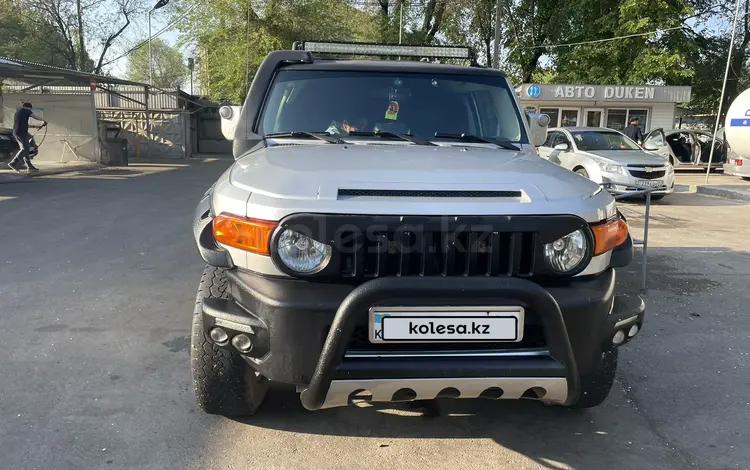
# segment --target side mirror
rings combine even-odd
[[[556,150],[563,151],[568,151],[569,149],[569,145],[566,143],[561,143],[554,146],[555,151]]]
[[[643,144],[642,148],[647,151],[657,151],[658,149],[659,148],[652,144]]]
[[[219,114],[221,118],[221,129],[222,133],[226,139],[232,141],[235,137],[235,131],[238,124],[241,112],[241,106],[222,106],[219,110]]]
[[[529,125],[531,136],[530,136],[532,144],[536,147],[543,146],[547,139],[548,127],[551,118],[546,114],[534,113],[528,113],[529,121]]]

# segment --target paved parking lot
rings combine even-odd
[[[653,205],[649,252],[648,317],[644,332],[621,353],[620,373],[610,399],[599,408],[578,413],[528,402],[438,401],[426,407],[379,406],[306,413],[292,392],[280,389],[255,419],[244,423],[205,415],[196,410],[191,388],[188,354],[190,317],[201,266],[190,233],[191,214],[201,194],[229,164],[226,160],[203,163],[132,166],[128,171],[105,174],[69,174],[0,186],[0,229],[4,253],[0,275],[0,467],[9,469],[352,468],[663,469],[750,468],[750,399],[744,391],[750,386],[750,206],[695,194],[675,194]],[[636,263],[618,276],[623,290],[638,290],[640,266]],[[621,204],[635,232],[641,228],[642,201]]]

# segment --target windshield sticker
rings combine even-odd
[[[387,110],[385,114],[385,119],[393,120],[397,120],[398,116],[399,108],[399,103],[396,101],[391,101]]]
[[[583,140],[583,136],[580,134],[575,134],[575,136],[574,136],[577,141],[582,142]]]

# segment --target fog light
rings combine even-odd
[[[618,330],[613,337],[612,341],[614,345],[619,345],[623,343],[625,339],[625,334],[623,330]]]
[[[239,334],[232,339],[232,343],[235,348],[241,352],[248,352],[252,349],[253,345],[251,339],[247,336],[243,334]]]
[[[228,339],[228,335],[223,329],[216,327],[211,330],[209,334],[210,338],[217,344],[222,344],[226,343]]]
[[[633,337],[639,332],[639,326],[636,324],[634,324],[630,329],[628,333],[628,337],[632,338]]]

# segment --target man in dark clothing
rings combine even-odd
[[[630,119],[630,125],[625,128],[624,133],[628,137],[633,140],[640,145],[643,141],[643,134],[639,126],[639,118],[635,117]]]
[[[32,118],[42,122],[44,127],[48,124],[45,120],[33,113],[31,103],[27,102],[15,112],[14,121],[13,134],[19,145],[19,151],[8,165],[9,167],[18,172],[20,172],[18,165],[20,161],[24,162],[28,171],[34,172],[39,170],[32,165],[29,156],[30,150],[29,119]]]

